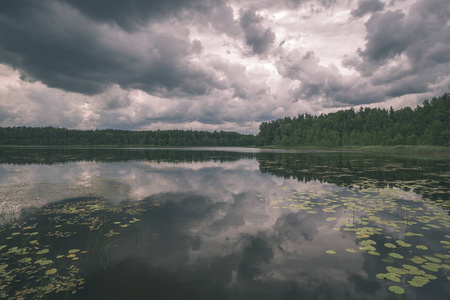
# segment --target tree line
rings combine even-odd
[[[123,145],[146,146],[249,146],[255,144],[255,136],[248,134],[242,134],[235,132],[215,131],[215,132],[184,130],[135,131],[110,129],[100,130],[76,130],[63,128],[49,127],[0,127],[0,144],[3,145]]]
[[[450,92],[430,101],[425,100],[422,105],[415,108],[406,107],[399,110],[374,108],[366,108],[343,110],[332,113],[319,115],[301,114],[293,118],[287,117],[260,124],[258,135],[254,135],[235,132],[216,131],[212,132],[187,130],[173,130],[139,131],[106,129],[102,130],[79,130],[51,127],[0,127],[0,145],[125,145],[148,146],[287,146],[299,147],[306,146],[331,147],[379,145],[427,145],[450,146]]]
[[[332,147],[378,145],[427,145],[450,146],[450,94],[446,93],[440,97],[434,98],[430,101],[426,100],[414,109],[407,107],[394,111],[391,106],[389,110],[377,108],[365,108],[344,110],[324,115],[315,116],[308,114],[301,114],[293,118],[288,117],[268,122],[263,122],[260,126],[256,141],[257,146],[271,145],[286,146],[319,146]]]

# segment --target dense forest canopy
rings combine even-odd
[[[333,113],[318,115],[302,114],[292,118],[288,117],[268,122],[264,122],[260,125],[258,136],[241,134],[236,132],[215,132],[183,130],[132,131],[107,129],[103,130],[78,130],[50,127],[0,127],[0,145],[131,145],[154,146],[296,146],[340,147],[345,146],[384,145],[427,145],[450,146],[450,94],[446,93],[440,97],[424,101],[422,106],[418,106],[414,109],[407,107],[395,111],[377,108],[366,108],[343,110]]]
[[[447,93],[438,98],[434,98],[430,101],[425,100],[422,106],[418,106],[414,109],[407,107],[395,111],[391,108],[390,110],[375,108],[366,108],[343,110],[333,113],[317,116],[303,114],[293,118],[288,117],[268,122],[263,122],[260,126],[256,142],[258,146],[268,145],[291,146],[324,146],[329,147],[377,145],[429,145],[450,146],[450,94]]]
[[[159,146],[249,146],[255,144],[255,135],[245,135],[235,132],[226,132],[222,131],[218,132],[172,130],[160,131],[136,131],[107,129],[103,130],[71,130],[63,128],[47,127],[40,128],[30,127],[12,127],[8,128],[0,128],[0,144],[7,145],[114,145]]]

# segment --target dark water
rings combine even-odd
[[[360,153],[272,151],[245,149],[19,149],[2,148],[0,152],[0,298],[17,299],[219,299],[446,299],[450,293],[450,222],[449,213],[450,161],[426,157],[422,159]]]

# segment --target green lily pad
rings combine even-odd
[[[405,242],[401,240],[399,240],[395,242],[400,245],[402,247],[411,247],[411,244]]]
[[[404,289],[398,286],[390,286],[388,289],[392,292],[396,294],[404,294]]]
[[[427,260],[420,257],[416,256],[412,258],[411,261],[417,264],[422,264]]]
[[[392,252],[388,254],[389,256],[399,259],[403,259],[405,258],[401,255],[397,253]]]
[[[424,245],[417,245],[416,248],[419,249],[424,250],[428,250],[428,247]]]
[[[390,243],[385,243],[384,246],[388,248],[393,248],[391,249],[397,248],[394,244]]]
[[[441,263],[442,261],[441,259],[425,255],[423,257],[428,260],[435,263]]]
[[[39,251],[36,253],[39,255],[45,254],[49,252],[49,249],[47,248],[44,249]]]
[[[52,268],[52,269],[46,271],[45,274],[47,275],[51,275],[56,273],[57,271],[57,269],[56,268]]]
[[[351,253],[357,253],[358,251],[358,250],[351,248],[346,248],[345,251]]]
[[[334,250],[327,250],[326,253],[329,254],[336,254],[336,251]]]

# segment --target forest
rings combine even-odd
[[[425,145],[450,146],[450,93],[446,93],[440,97],[425,101],[414,109],[407,107],[398,110],[374,108],[364,108],[343,110],[332,113],[319,115],[301,114],[294,118],[289,117],[261,123],[257,136],[235,132],[215,131],[172,130],[138,131],[107,129],[99,130],[80,130],[52,127],[0,127],[0,145],[119,145],[142,146],[274,146],[301,147],[305,146],[328,147],[362,146],[377,145],[389,146],[394,145]]]
[[[317,116],[306,114],[301,114],[293,118],[288,117],[268,122],[263,122],[260,126],[256,141],[257,146],[275,145],[280,146],[308,146],[331,147],[359,146],[380,145],[384,146],[399,145],[427,145],[450,146],[450,92],[430,101],[426,100],[414,109],[407,107],[397,110],[390,109],[370,108],[351,109],[338,111],[334,113],[324,114]]]
[[[110,129],[100,130],[78,130],[50,127],[9,127],[7,128],[0,128],[0,145],[105,145],[156,146],[249,146],[255,144],[255,136],[250,134],[246,135],[235,132],[215,131],[215,132],[184,130],[135,131]]]

